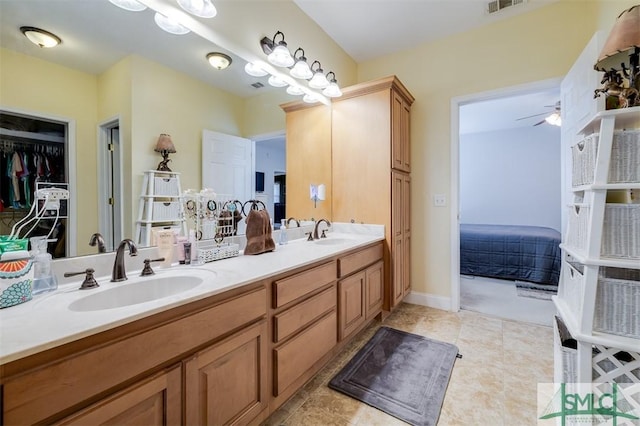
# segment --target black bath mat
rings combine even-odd
[[[329,387],[352,397],[413,425],[419,426],[436,425],[439,416],[453,366],[459,349],[454,345],[387,327],[381,327],[376,333],[330,382]]]

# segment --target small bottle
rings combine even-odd
[[[281,245],[284,245],[288,243],[288,238],[286,230],[286,219],[282,219],[280,228],[279,233],[279,239],[278,243]]]
[[[58,286],[57,280],[51,269],[51,265],[52,255],[47,252],[47,246],[49,241],[56,241],[43,238],[35,237],[31,239],[33,250],[32,254],[34,263],[33,267],[34,269],[33,289],[32,294],[38,294],[56,290]]]

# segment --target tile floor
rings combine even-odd
[[[456,344],[464,358],[456,361],[440,415],[439,425],[519,425],[536,425],[536,396],[538,382],[550,383],[553,378],[553,328],[500,319],[468,311],[455,313],[404,303],[382,323],[375,322],[364,331],[308,383],[266,421],[263,426],[350,426],[399,426],[405,423],[365,404],[328,388],[327,383],[357,351],[362,347],[381,325],[395,328]]]

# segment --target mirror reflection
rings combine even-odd
[[[15,131],[16,125],[5,124],[17,117],[43,134],[55,135],[63,141],[57,157],[63,162],[56,168],[66,173],[57,179],[68,183],[70,196],[66,224],[63,256],[97,253],[97,248],[88,244],[95,232],[103,234],[106,249],[111,250],[123,237],[131,237],[135,231],[143,189],[143,172],[156,169],[163,156],[154,151],[159,134],[171,134],[177,152],[170,155],[172,170],[180,174],[182,190],[209,187],[220,193],[228,193],[223,179],[204,181],[202,152],[203,134],[207,129],[225,135],[242,135],[252,142],[252,160],[243,179],[248,192],[235,198],[258,199],[266,204],[275,223],[285,216],[285,191],[284,114],[278,105],[294,99],[282,91],[272,89],[264,82],[260,90],[252,86],[258,79],[243,72],[244,62],[230,52],[192,33],[176,36],[163,32],[155,24],[151,10],[133,13],[117,8],[108,1],[71,0],[60,2],[45,0],[1,0],[0,5],[0,75],[2,128]],[[49,49],[33,45],[19,30],[22,25],[40,26],[61,38],[60,46]],[[232,64],[227,70],[216,70],[209,65],[205,56],[212,51],[220,51],[232,58]],[[7,209],[15,220],[28,209],[20,197],[15,207],[8,194]],[[7,138],[3,130],[3,139],[21,142],[16,136]],[[15,151],[8,144],[3,153]]]

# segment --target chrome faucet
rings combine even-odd
[[[111,282],[117,282],[127,280],[125,264],[124,257],[124,250],[128,245],[130,256],[137,256],[137,248],[135,244],[132,240],[127,238],[121,241],[117,249],[112,274]]]
[[[331,225],[331,223],[326,219],[322,218],[317,221],[315,225],[313,236],[314,239],[319,239],[320,237],[318,233],[319,224],[322,222],[325,222],[329,228]],[[326,237],[323,230],[322,236],[323,238],[327,238]]]
[[[296,223],[297,227],[299,227],[301,226],[299,221],[293,217],[289,217],[286,222],[286,226],[288,227],[291,221],[294,221]]]
[[[94,233],[91,237],[89,243],[90,246],[94,246],[98,245],[98,249],[99,253],[105,253],[106,251],[105,243],[102,234],[98,233]]]

